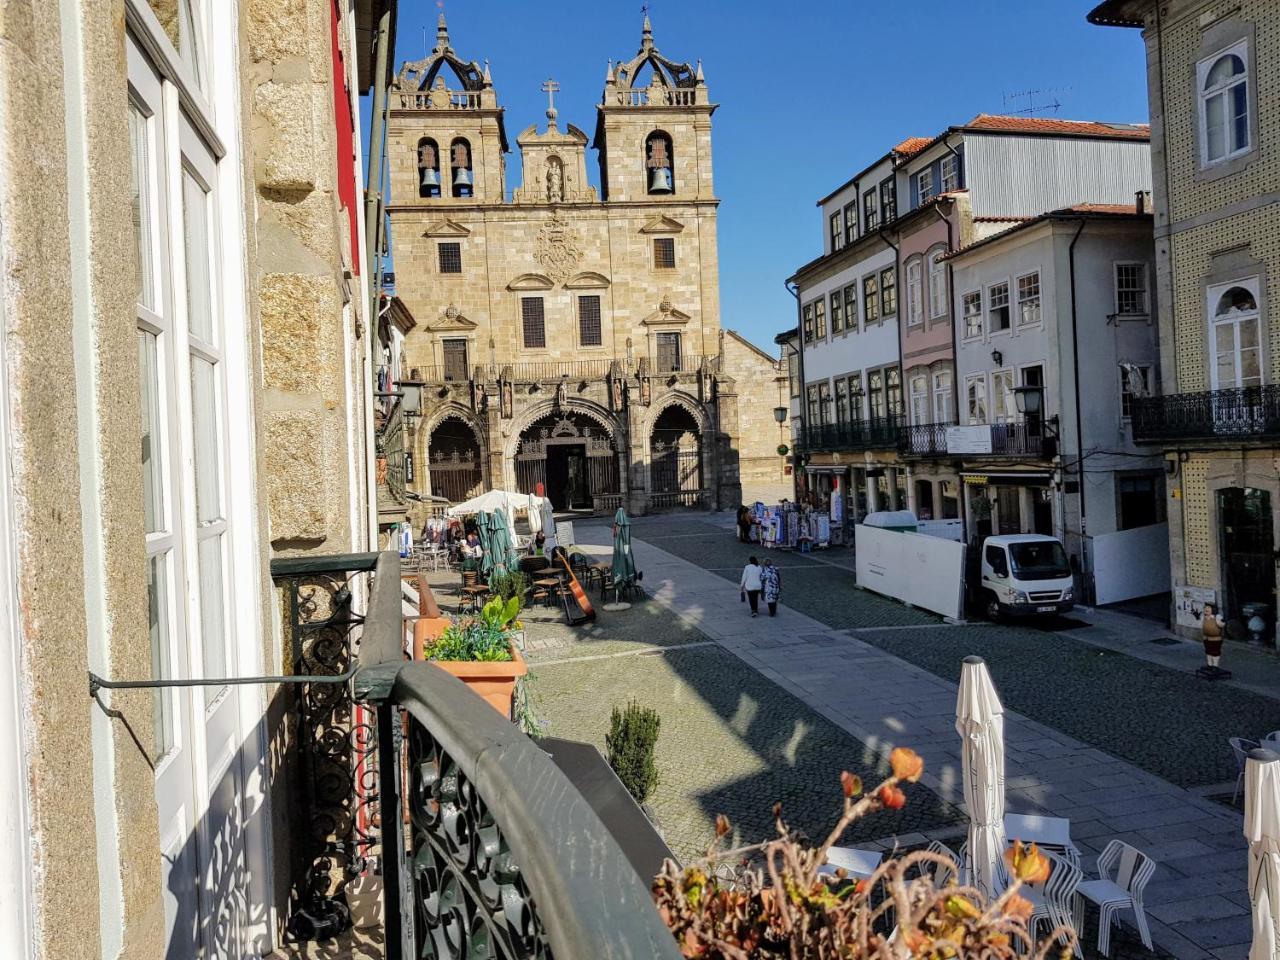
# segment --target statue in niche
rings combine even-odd
[[[558,157],[551,157],[548,163],[547,178],[547,202],[556,203],[563,200],[564,177],[562,164]]]
[[[611,390],[614,410],[621,410],[623,407],[623,380],[619,377],[615,377],[612,382],[612,392]]]
[[[510,380],[504,380],[501,386],[500,402],[501,416],[506,419],[510,419],[513,414],[513,388]]]
[[[557,386],[555,401],[557,408],[563,408],[567,400],[567,377],[563,377]]]

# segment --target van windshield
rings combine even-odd
[[[1072,575],[1064,550],[1058,541],[1043,541],[1014,543],[1009,545],[1014,574],[1017,578],[1027,580],[1043,580],[1064,578]]]

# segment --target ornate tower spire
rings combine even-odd
[[[435,53],[442,53],[452,50],[449,38],[445,15],[442,10],[438,17],[437,34],[437,41],[435,49]]]
[[[646,3],[642,29],[642,36],[641,51],[652,50],[654,46],[652,29],[650,19],[647,10],[647,5]]]

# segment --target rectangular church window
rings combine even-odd
[[[523,297],[521,301],[523,336],[523,343],[526,348],[546,348],[544,302],[542,297]]]

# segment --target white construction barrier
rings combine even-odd
[[[1162,523],[1091,537],[1090,549],[1096,604],[1102,605],[1169,591],[1171,587],[1169,556],[1169,535],[1167,523]]]
[[[964,542],[964,521],[959,519],[941,519],[939,520],[919,520],[917,526],[917,532],[921,534],[959,542]]]
[[[928,535],[893,531],[858,525],[855,529],[856,561],[856,578],[859,586],[951,618],[960,619],[963,613],[963,583],[965,548],[964,544]]]

